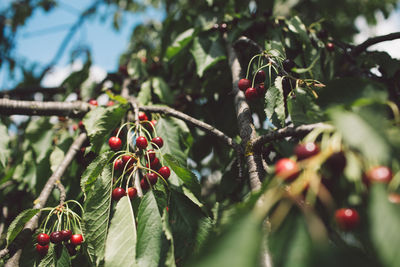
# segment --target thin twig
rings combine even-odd
[[[329,130],[333,129],[333,126],[323,123],[317,123],[313,124],[303,125],[296,127],[286,127],[266,134],[258,137],[252,141],[252,150],[254,151],[258,151],[261,147],[263,145],[269,142],[273,141],[287,137],[293,137],[302,136],[308,133],[317,128],[323,128]]]
[[[92,106],[88,103],[79,101],[71,102],[53,102],[31,101],[25,101],[13,100],[2,98],[0,101],[0,115],[12,115],[16,114],[23,115],[37,115],[48,116],[52,115],[61,116],[78,117],[82,117],[89,111]]]
[[[369,47],[378,43],[382,42],[389,41],[397,39],[400,39],[400,32],[394,32],[396,33],[392,33],[385,35],[379,36],[371,38],[368,39],[359,45],[356,46],[352,49],[351,54],[352,56],[356,56],[363,52],[364,51]]]
[[[26,87],[16,88],[8,90],[4,90],[0,91],[0,97],[13,96],[26,97],[27,94],[29,96],[36,93],[41,93],[49,95],[51,95],[59,93],[64,93],[66,88],[62,87],[44,87],[34,86],[32,87]]]
[[[61,179],[62,176],[74,158],[77,152],[80,148],[87,138],[87,133],[81,133],[78,137],[73,143],[70,147],[63,160],[60,164],[55,171],[47,181],[38,198],[34,201],[35,205],[32,207],[35,209],[40,209],[44,207],[53,189],[56,182]],[[40,212],[31,219],[31,220],[26,223],[24,228],[21,232],[17,239],[12,243],[14,244],[9,250],[13,255],[6,263],[5,267],[15,267],[19,266],[19,259],[21,255],[22,248],[26,243],[27,240],[31,237],[33,232],[37,228],[40,215]]]
[[[64,203],[66,198],[66,192],[65,188],[60,181],[61,180],[57,180],[55,184],[54,184],[57,189],[59,190],[60,194],[59,204],[61,207]]]

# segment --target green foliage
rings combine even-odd
[[[22,212],[16,217],[10,225],[7,232],[7,244],[9,245],[14,240],[24,227],[25,224],[34,216],[41,210],[38,209],[30,209]]]

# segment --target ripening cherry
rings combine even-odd
[[[148,119],[147,115],[143,112],[139,112],[138,117],[140,121],[148,121]]]
[[[390,168],[386,166],[377,166],[375,167],[370,169],[365,175],[367,179],[368,182],[385,183],[389,183],[391,180],[393,176],[392,172]]]
[[[150,166],[147,162],[146,167],[155,170],[153,169],[158,169],[160,162],[158,158],[157,157],[152,161],[150,162]]]
[[[50,241],[55,244],[58,244],[62,242],[63,240],[63,236],[61,232],[62,231],[55,231],[50,234]]]
[[[298,175],[300,171],[298,166],[296,162],[288,158],[283,158],[279,160],[278,160],[276,164],[275,165],[275,175],[285,180],[289,181],[295,179]]]
[[[72,231],[70,230],[61,230],[62,238],[63,236],[63,241],[68,241],[72,235]]]
[[[358,226],[360,222],[360,218],[358,213],[355,209],[349,208],[344,208],[336,210],[335,214],[335,218],[336,222],[341,230],[345,231],[349,231],[354,229]]]
[[[93,99],[90,99],[88,102],[89,104],[94,106],[98,106],[98,104],[97,100]]]
[[[114,169],[115,171],[119,171],[123,169],[124,165],[122,159],[117,159],[116,161],[115,159],[114,165]]]
[[[38,244],[40,244],[42,246],[48,245],[50,241],[50,238],[48,234],[44,233],[40,233],[39,235],[38,233],[37,240]]]
[[[265,93],[266,93],[266,89],[264,85],[265,84],[259,84],[256,86],[257,96],[260,98],[264,97]]]
[[[311,157],[319,153],[320,151],[318,145],[312,142],[308,142],[310,143],[300,144],[299,144],[295,147],[294,152],[297,157],[298,160],[303,160]]]
[[[136,197],[137,195],[137,189],[133,187],[129,187],[128,190],[128,195],[130,199],[132,199]]]
[[[76,246],[81,244],[83,242],[83,238],[81,234],[75,234],[71,236],[70,241],[71,244]]]
[[[262,83],[264,82],[266,78],[266,73],[262,70],[260,70],[256,73],[255,78],[255,82],[258,83]]]
[[[142,190],[146,190],[149,189],[150,185],[149,187],[149,184],[146,179],[141,179],[140,184],[140,185],[142,189]]]
[[[152,142],[157,145],[158,148],[161,148],[163,145],[163,139],[160,137],[156,137],[152,138],[151,142]]]
[[[240,79],[238,83],[238,86],[241,91],[245,92],[247,88],[249,88],[251,85],[251,81],[248,79]]]
[[[166,181],[169,177],[171,172],[170,171],[169,167],[165,166],[164,166],[160,168],[158,172]]]
[[[109,145],[112,150],[117,151],[122,147],[122,143],[121,139],[115,136],[114,136],[109,139]]]
[[[114,101],[111,100],[107,102],[106,106],[109,107],[114,105],[115,104]]]
[[[156,154],[154,150],[150,149],[151,150],[147,150],[146,154],[145,159],[150,161],[151,162],[156,158]]]
[[[335,50],[335,45],[333,43],[329,42],[328,43],[327,42],[325,46],[327,50],[327,51],[332,52]]]
[[[246,89],[245,93],[245,97],[247,101],[255,100],[254,99],[258,96],[256,88],[252,87],[250,87]]]
[[[138,136],[136,139],[136,146],[140,149],[144,149],[146,148],[148,144],[147,139],[143,136]]]
[[[43,245],[43,246],[39,244],[36,245],[36,250],[41,256],[45,256],[48,253],[49,245]]]
[[[153,185],[157,183],[158,177],[156,173],[152,172],[146,174],[146,178],[147,178],[151,185]]]
[[[122,188],[120,187],[115,188],[112,192],[112,198],[114,201],[118,201],[123,197],[126,195],[126,191]]]

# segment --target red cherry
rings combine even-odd
[[[298,160],[303,160],[313,156],[319,153],[320,151],[318,145],[314,143],[310,142],[309,143],[303,144],[298,144],[295,148],[294,152],[296,155]]]
[[[123,197],[127,194],[126,193],[124,189],[120,187],[115,188],[112,192],[112,198],[114,201],[118,201]]]
[[[171,172],[170,171],[169,167],[165,166],[164,166],[160,168],[158,172],[163,178],[167,180],[169,177]]]
[[[156,158],[156,154],[154,150],[148,150],[146,154],[145,159],[150,161],[151,162]]]
[[[128,195],[130,199],[132,199],[136,197],[137,195],[137,189],[133,187],[129,187],[131,188],[128,188]]]
[[[93,99],[91,99],[87,102],[90,104],[94,106],[98,106],[98,104],[97,100]]]
[[[138,117],[140,121],[148,121],[148,119],[147,115],[143,112],[139,112],[139,113]]]
[[[257,92],[256,88],[250,87],[251,88],[247,88],[245,92],[245,96],[247,101],[251,101],[255,99],[257,96]]]
[[[358,212],[354,209],[348,208],[344,208],[336,210],[335,215],[336,223],[338,224],[339,228],[345,231],[349,231],[355,229],[359,224],[360,220]]]
[[[251,81],[248,79],[240,79],[238,83],[238,86],[241,91],[247,91],[245,90],[251,86]]]
[[[151,120],[151,123],[154,127],[156,125],[157,121],[158,120]]]
[[[61,232],[62,231],[55,231],[57,232],[52,232],[50,235],[50,241],[55,244],[58,244],[62,242],[63,240],[63,236]]]
[[[72,231],[70,230],[62,230],[61,232],[63,239],[63,241],[68,241],[72,235]]]
[[[275,165],[275,175],[285,180],[289,181],[294,179],[298,176],[299,172],[299,170],[298,166],[296,162],[288,158],[283,158],[279,160],[278,160],[276,164]]]
[[[48,244],[49,244],[50,240],[49,234],[48,236],[46,233],[40,233],[39,235],[38,233],[37,240],[38,244],[42,245],[40,246],[44,246]]]
[[[124,155],[121,157],[123,164],[124,168],[126,165],[126,169],[130,169],[136,162],[137,160],[132,156],[128,155]]]
[[[114,165],[114,169],[115,171],[119,171],[122,170],[124,165],[122,159],[117,159],[116,161],[115,159]]]
[[[111,100],[107,102],[106,106],[109,107],[114,105],[115,104],[114,101]]]
[[[141,179],[140,184],[140,185],[142,189],[142,190],[146,190],[149,189],[149,185],[146,179]]]
[[[326,49],[330,52],[333,52],[335,49],[335,45],[333,43],[329,42],[325,45]]]
[[[72,127],[73,131],[76,131],[78,129],[78,125],[76,124],[75,123]]]
[[[385,183],[389,183],[391,180],[393,176],[391,169],[385,166],[378,166],[371,169],[367,172],[365,176],[366,176],[368,182]]]
[[[85,125],[84,127],[83,121],[79,121],[78,125],[81,130],[85,130]]]
[[[152,161],[150,163],[150,168],[148,163],[147,165],[146,163],[146,167],[152,169],[157,169],[159,167],[159,163],[160,163],[158,158],[157,157]]]
[[[160,137],[156,137],[152,138],[151,142],[152,142],[158,146],[158,148],[162,148],[163,144],[163,139]]]
[[[49,247],[50,246],[46,245],[43,246],[39,244],[36,245],[36,250],[41,256],[45,256],[47,254]]]
[[[264,84],[260,84],[256,86],[257,95],[259,98],[263,98],[266,92],[266,90]]]
[[[143,136],[138,136],[136,139],[136,146],[140,149],[144,149],[146,148],[148,144],[147,139]]]
[[[266,78],[266,73],[262,70],[260,70],[256,73],[255,78],[255,82],[258,83],[262,83],[264,82]]]
[[[109,145],[112,150],[116,151],[120,149],[122,145],[122,142],[120,138],[114,136],[109,139]]]
[[[75,246],[79,245],[83,242],[83,238],[81,234],[75,234],[73,235],[72,235],[70,239],[70,243]]]
[[[156,173],[152,172],[151,172],[147,174],[146,175],[146,176],[151,185],[153,185],[157,183],[158,177]]]

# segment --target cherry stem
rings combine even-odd
[[[251,65],[253,60],[261,54],[256,54],[258,55],[253,56],[250,61],[248,65],[246,75],[246,79],[248,79],[250,68]]]

